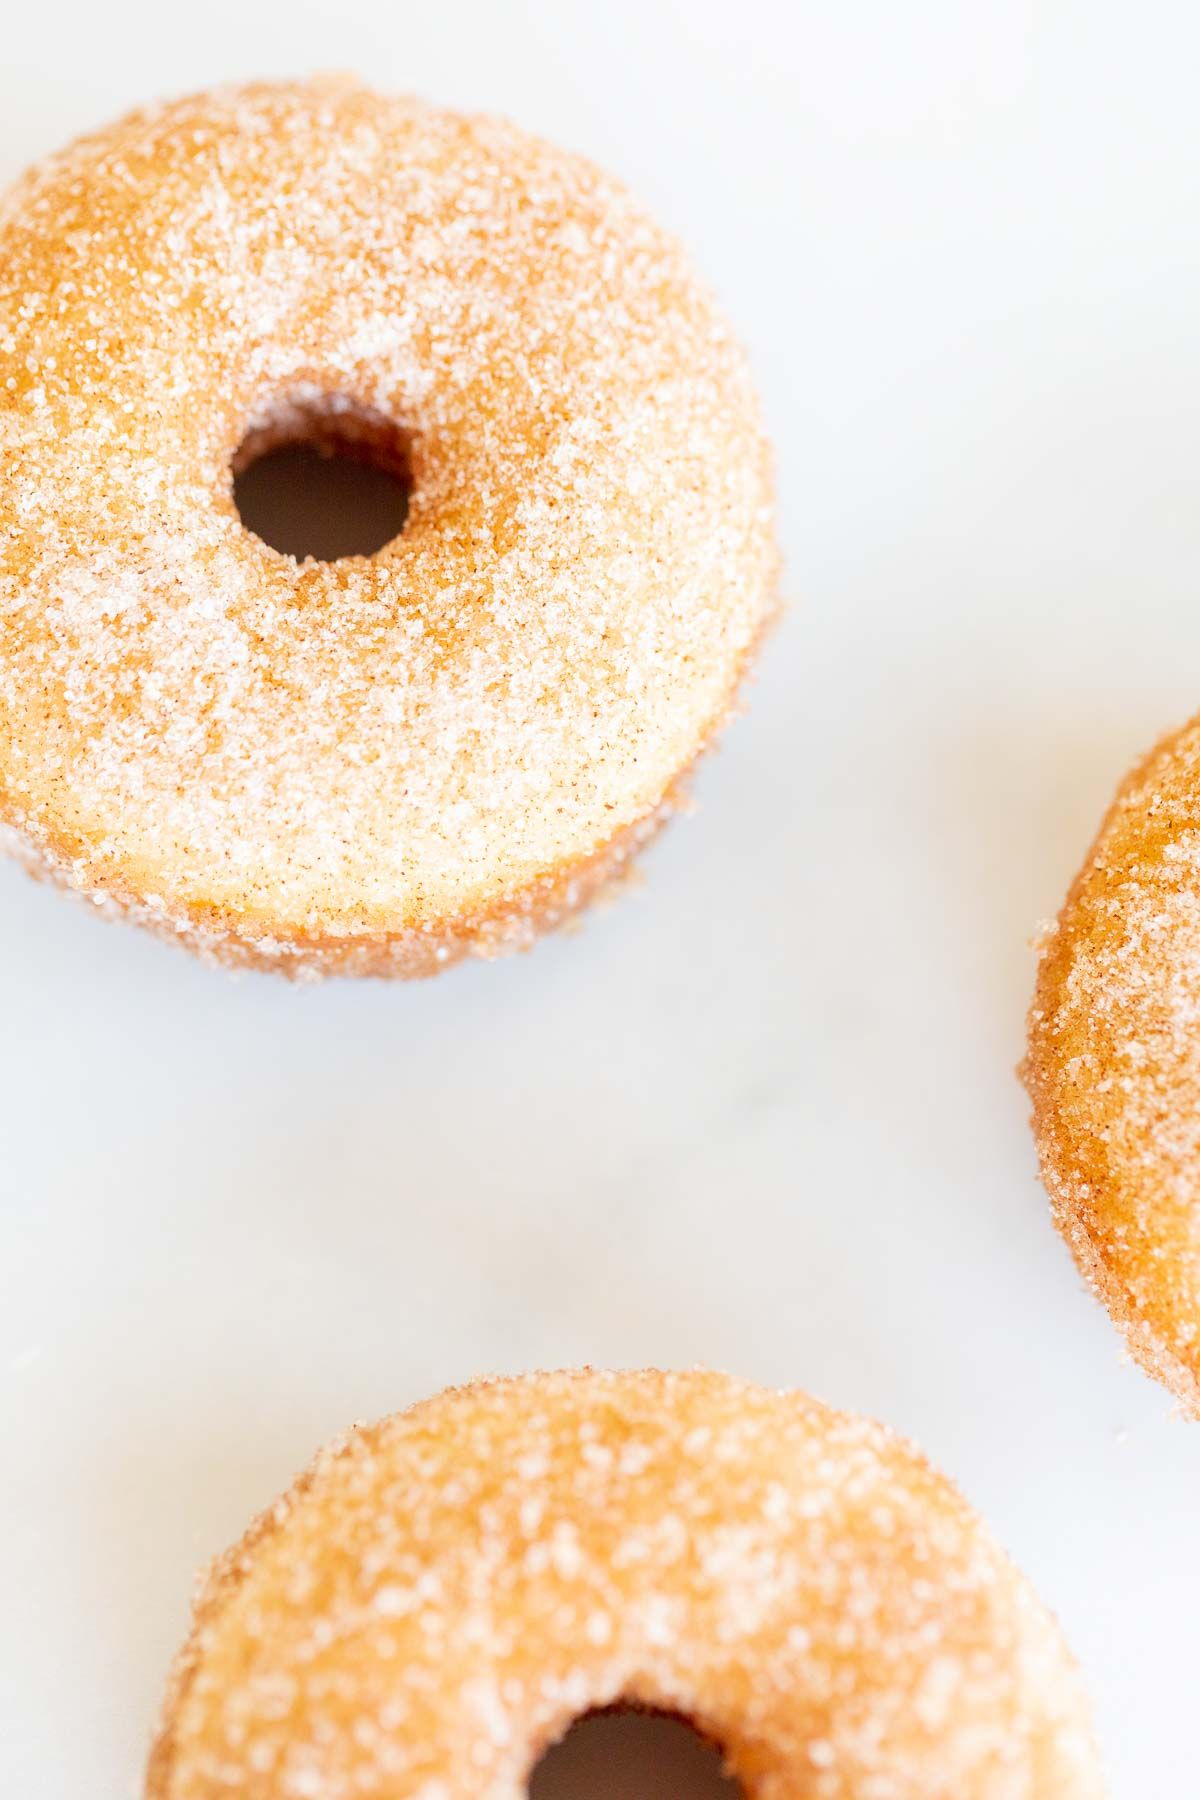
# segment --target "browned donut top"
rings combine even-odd
[[[330,1449],[211,1574],[173,1684],[148,1789],[158,1800],[519,1800],[538,1753],[580,1713],[623,1699],[683,1714],[719,1741],[750,1800],[1096,1800],[1102,1790],[1077,1677],[1053,1623],[961,1497],[911,1449],[878,1426],[833,1412],[801,1395],[772,1393],[713,1374],[580,1372],[469,1386],[351,1435]]]
[[[320,935],[404,929],[486,909],[600,847],[651,812],[726,711],[738,672],[771,607],[775,568],[768,460],[742,357],[675,243],[594,168],[492,119],[466,118],[336,81],[218,91],[140,113],[46,161],[0,204],[0,817],[68,869],[76,884],[149,904],[175,923],[232,921],[243,932]],[[406,530],[376,556],[300,565],[243,528],[231,498],[231,460],[247,433],[319,434],[339,426],[396,432],[415,482]]]
[[[1200,720],[1164,741],[1123,786],[1043,948],[1026,1065],[1043,1168],[1058,1220],[1085,1273],[1122,1324],[1138,1360],[1171,1385],[1191,1411],[1200,1412]]]

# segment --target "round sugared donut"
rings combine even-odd
[[[748,1800],[1096,1800],[1102,1791],[1085,1703],[1056,1626],[957,1492],[912,1449],[884,1430],[795,1394],[773,1393],[714,1374],[580,1372],[477,1384],[442,1396],[336,1442],[210,1573],[174,1674],[147,1781],[149,1800],[520,1800],[538,1756],[582,1714],[624,1703],[681,1716],[719,1747]]]
[[[682,253],[618,185],[584,162],[499,123],[374,94],[346,81],[225,89],[140,112],[34,168],[0,205],[0,830],[34,868],[223,960],[308,972],[424,974],[461,955],[523,945],[611,879],[677,800],[680,780],[722,722],[775,600],[770,464],[742,354]],[[343,450],[402,473],[411,492],[405,528],[376,555],[302,563],[269,547],[239,521],[233,471],[291,441]]]
[[[1137,1361],[1171,1388],[1191,1415],[1200,1417],[1200,726],[1200,719],[1164,740],[1124,783],[1042,949],[1024,1075],[1032,1100],[1040,1160],[1055,1219],[1087,1282],[1112,1313]]]

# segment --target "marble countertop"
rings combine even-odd
[[[615,168],[689,241],[749,343],[778,449],[790,616],[765,653],[747,712],[699,775],[698,808],[645,857],[642,887],[526,958],[462,969],[422,987],[286,984],[219,974],[0,868],[0,1790],[31,1800],[134,1795],[167,1661],[183,1631],[192,1576],[335,1430],[477,1373],[563,1363],[710,1363],[877,1415],[915,1438],[961,1484],[1060,1616],[1090,1684],[1116,1800],[1164,1800],[1192,1789],[1195,1670],[1200,1659],[1199,1432],[1133,1367],[1051,1228],[1016,1079],[1037,921],[1055,910],[1120,774],[1160,732],[1200,708],[1200,510],[1195,500],[1200,353],[1192,74],[1200,33],[1179,7],[1093,6],[785,8],[672,0],[344,10],[211,0],[202,25],[139,0],[98,10],[70,0],[9,20],[0,92],[0,176],[136,101],[236,74],[357,66],[381,84],[509,114]]]

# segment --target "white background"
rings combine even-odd
[[[749,711],[699,779],[700,810],[650,853],[643,890],[530,956],[412,988],[335,984],[313,991],[216,973],[0,868],[0,1793],[21,1800],[134,1795],[165,1665],[184,1629],[190,1578],[336,1429],[482,1371],[566,1363],[712,1363],[878,1415],[914,1436],[962,1484],[1057,1611],[1086,1669],[1117,1800],[1194,1795],[1196,1674],[1200,1661],[1200,1434],[1132,1367],[1050,1227],[1016,1080],[1036,921],[1054,911],[1116,781],[1139,750],[1199,706],[1200,171],[1191,8],[1003,0],[770,6],[763,0],[547,0],[542,4],[96,6],[63,1],[9,9],[0,60],[0,170],[4,175],[137,101],[233,76],[340,67],[456,105],[500,111],[613,167],[689,242],[750,346],[777,446],[791,618],[766,653]]]

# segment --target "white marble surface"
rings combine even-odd
[[[0,1792],[30,1800],[133,1795],[166,1661],[183,1628],[191,1575],[334,1429],[478,1372],[564,1362],[710,1362],[877,1414],[915,1436],[962,1484],[1059,1612],[1091,1683],[1116,1800],[1160,1800],[1195,1792],[1194,1694],[1200,1651],[1199,1432],[1172,1417],[1168,1396],[1128,1366],[1049,1226],[1015,1077],[1032,969],[1025,939],[1058,902],[1117,777],[1141,747],[1200,704],[1196,31],[1186,7],[1028,3],[802,6],[669,0],[431,6],[208,3],[201,11],[64,0],[6,17],[0,81],[0,173],[140,99],[236,74],[350,66],[451,103],[501,110],[614,166],[689,240],[751,345],[776,439],[793,616],[768,650],[749,713],[699,780],[700,809],[648,856],[643,891],[531,956],[411,989],[230,980],[0,869]]]

